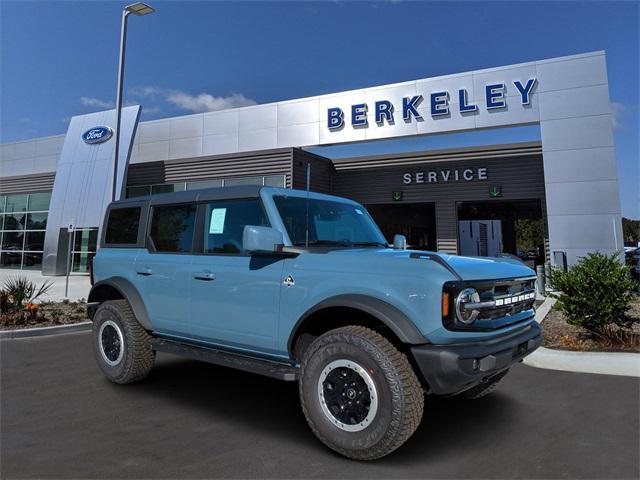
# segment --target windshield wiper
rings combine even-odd
[[[382,247],[387,248],[388,244],[385,243],[372,241],[373,242],[354,242],[349,245],[358,246],[365,246]]]
[[[383,247],[387,247],[388,245],[381,242],[351,242],[346,240],[344,241],[326,240],[321,239],[317,240],[308,241],[310,246],[315,246],[319,245],[324,246],[336,246],[349,247],[366,246]],[[306,242],[302,241],[294,242],[294,246],[298,246],[305,245]]]

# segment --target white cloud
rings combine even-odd
[[[240,93],[234,93],[228,96],[221,96],[217,97],[208,93],[202,93],[194,95],[184,91],[175,89],[170,89],[149,85],[147,86],[134,87],[129,90],[129,94],[134,97],[150,99],[158,99],[159,96],[165,101],[181,109],[196,113],[221,110],[246,106],[255,105],[256,101],[247,97]],[[152,108],[145,108],[145,113],[152,113],[152,110],[160,109],[157,106]]]
[[[225,97],[216,97],[207,93],[203,93],[196,95],[191,95],[182,91],[172,91],[166,95],[166,100],[182,109],[191,111],[197,113],[222,110],[252,105],[257,104],[254,100],[247,98],[243,94],[235,93]]]
[[[80,102],[83,106],[93,108],[103,108],[101,109],[113,108],[114,104],[111,102],[100,100],[102,99],[87,97],[81,97]]]
[[[625,105],[619,102],[611,102],[612,124],[614,130],[621,130],[625,128],[621,122],[621,119],[626,109]]]

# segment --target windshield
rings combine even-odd
[[[274,196],[274,201],[293,244],[297,246],[305,245],[306,241],[307,215],[307,202],[308,204],[308,235],[309,245],[367,246],[387,246],[386,242],[374,221],[365,209],[357,205],[336,201],[311,199],[300,197]]]

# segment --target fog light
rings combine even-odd
[[[456,298],[455,304],[456,308],[456,316],[459,321],[467,325],[473,323],[479,315],[479,310],[465,308],[466,305],[470,303],[480,303],[480,296],[476,289],[472,288],[466,288],[460,292]]]

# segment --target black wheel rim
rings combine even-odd
[[[378,404],[376,387],[371,376],[364,368],[350,360],[342,359],[333,361],[326,366],[321,373],[318,383],[318,391],[322,409],[326,416],[334,425],[343,430],[351,432],[356,432],[362,430],[368,426],[376,415]]]
[[[100,352],[105,362],[112,366],[117,365],[121,360],[123,356],[124,341],[122,332],[119,326],[112,320],[108,320],[102,324],[99,333],[99,342]]]

